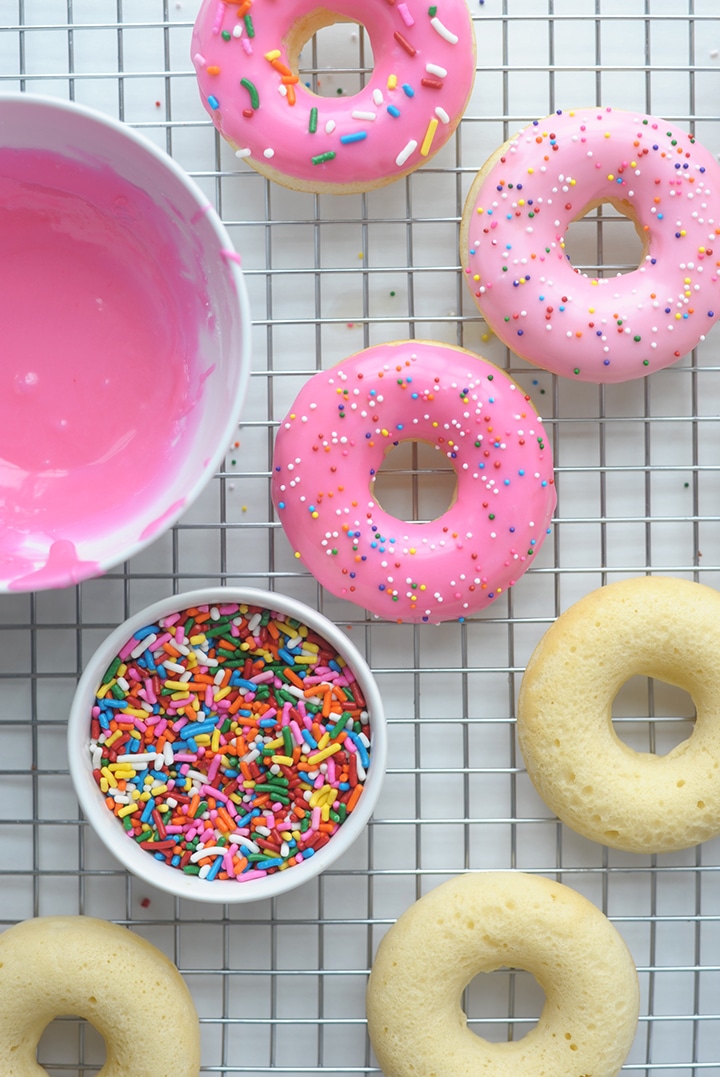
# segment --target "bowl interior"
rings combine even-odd
[[[362,832],[376,805],[385,774],[387,749],[385,721],[382,700],[373,675],[359,651],[343,632],[316,611],[289,597],[250,588],[214,588],[169,597],[140,612],[125,622],[104,641],[87,664],[75,694],[68,726],[68,744],[70,772],[83,812],[103,843],[128,870],[161,890],[191,899],[217,903],[250,901],[276,896],[313,878],[349,849]],[[202,605],[231,603],[246,604],[288,615],[307,626],[328,642],[350,667],[362,690],[369,716],[371,747],[371,760],[362,794],[356,806],[324,847],[320,848],[312,858],[276,873],[242,883],[229,879],[206,880],[187,874],[155,859],[124,833],[118,820],[108,808],[93,774],[89,750],[91,710],[104,675],[113,659],[138,630],[170,614]]]
[[[0,96],[0,315],[6,356],[0,374],[0,590],[32,590],[67,585],[99,573],[136,552],[179,516],[216,470],[233,435],[249,377],[249,313],[239,260],[221,223],[200,190],[171,159],[131,129],[79,105],[21,94]]]

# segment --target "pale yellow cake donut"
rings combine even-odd
[[[375,958],[366,995],[370,1038],[385,1077],[574,1077],[616,1077],[634,1039],[639,1009],[638,979],[632,957],[618,932],[595,906],[570,888],[544,878],[514,871],[460,875],[427,894],[407,910],[385,936]],[[503,967],[520,968],[533,974],[545,993],[546,1001],[536,1027],[518,1041],[492,1044],[468,1029],[461,1003],[464,989],[476,975]]]
[[[0,1073],[5,1077],[46,1077],[46,1072],[36,1061],[38,1043],[46,1026],[60,1015],[86,1018],[105,1038],[106,1061],[97,1077],[198,1077],[200,1066],[199,1021],[188,989],[173,962],[143,938],[107,921],[81,916],[36,918],[19,924],[0,934]]]
[[[686,580],[666,577],[643,577],[616,582],[591,593],[564,612],[543,637],[529,661],[520,689],[517,726],[519,742],[529,775],[543,800],[569,827],[598,842],[631,852],[665,852],[693,846],[720,833],[720,594],[709,587]],[[620,740],[612,725],[612,702],[620,687],[634,675],[645,675],[685,689],[693,699],[697,715],[692,735],[664,756],[635,751]]]

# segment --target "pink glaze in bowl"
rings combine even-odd
[[[134,555],[173,523],[217,471],[234,433],[248,383],[250,317],[240,261],[220,220],[198,187],[169,157],[127,126],[87,108],[54,99],[21,94],[0,96],[0,560],[0,591],[30,591],[67,586],[101,573]]]

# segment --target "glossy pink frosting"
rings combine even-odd
[[[164,489],[184,458],[182,437],[194,428],[193,410],[203,384],[197,338],[201,299],[193,282],[167,270],[177,259],[174,222],[168,215],[163,226],[151,198],[107,168],[43,151],[0,150],[0,584],[9,589],[33,590],[66,585],[100,573],[100,566],[87,551],[95,548],[95,541],[163,503]]]
[[[316,185],[353,186],[359,190],[406,174],[437,152],[452,134],[467,104],[475,74],[474,32],[466,0],[441,0],[434,6],[419,0],[334,0],[330,9],[339,16],[364,24],[373,49],[374,69],[365,87],[354,96],[315,96],[302,82],[283,82],[291,73],[284,38],[297,21],[325,6],[315,0],[254,0],[245,15],[237,17],[249,5],[221,0],[204,0],[195,24],[191,50],[203,103],[219,131],[236,149],[237,155],[267,165],[285,176]]]
[[[466,206],[467,246],[461,253],[474,299],[492,329],[515,353],[551,372],[592,382],[617,382],[640,377],[671,364],[701,342],[720,314],[720,242],[720,164],[687,133],[659,118],[604,107],[561,112],[536,122],[518,134],[472,194]],[[576,272],[565,254],[564,239],[568,227],[591,203],[613,199],[630,205],[649,248],[638,269],[626,274],[599,279]]]
[[[368,348],[330,370],[317,373],[304,386],[277,434],[272,477],[272,498],[292,547],[322,586],[384,618],[414,622],[462,619],[486,607],[525,571],[545,538],[556,502],[551,453],[544,430],[529,398],[498,368],[467,351],[432,342],[408,341]],[[386,513],[373,497],[373,483],[388,451],[405,440],[429,442],[451,462],[457,474],[457,497],[447,512],[432,522],[408,523]]]

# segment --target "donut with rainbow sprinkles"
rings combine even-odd
[[[560,112],[528,126],[494,153],[477,175],[466,201],[461,230],[460,252],[468,284],[477,305],[491,328],[516,354],[542,368],[564,376],[597,383],[620,382],[641,377],[673,364],[701,342],[720,315],[720,164],[694,137],[660,118],[608,108],[589,108]],[[564,249],[568,226],[601,204],[610,204],[633,221],[644,248],[638,268],[612,277],[587,276],[573,267]]]
[[[306,381],[278,432],[273,462],[272,495],[279,518],[296,555],[327,590],[389,620],[415,622],[462,620],[488,606],[527,570],[546,536],[556,502],[551,453],[547,436],[529,397],[499,368],[465,349],[429,341],[409,340],[371,347]],[[386,512],[375,498],[374,485],[386,455],[402,441],[428,442],[452,464],[457,476],[455,501],[436,520],[407,522]]]
[[[417,169],[437,153],[452,136],[467,105],[474,81],[476,55],[474,30],[466,0],[334,0],[328,7],[314,0],[203,0],[192,35],[192,55],[202,102],[217,129],[235,150],[236,156],[273,181],[298,190],[331,193],[354,193],[383,186]],[[344,93],[341,81],[330,97],[332,75],[323,76],[323,95],[316,93],[300,72],[300,52],[314,34],[337,22],[363,23],[372,48],[373,68],[358,93]]]

